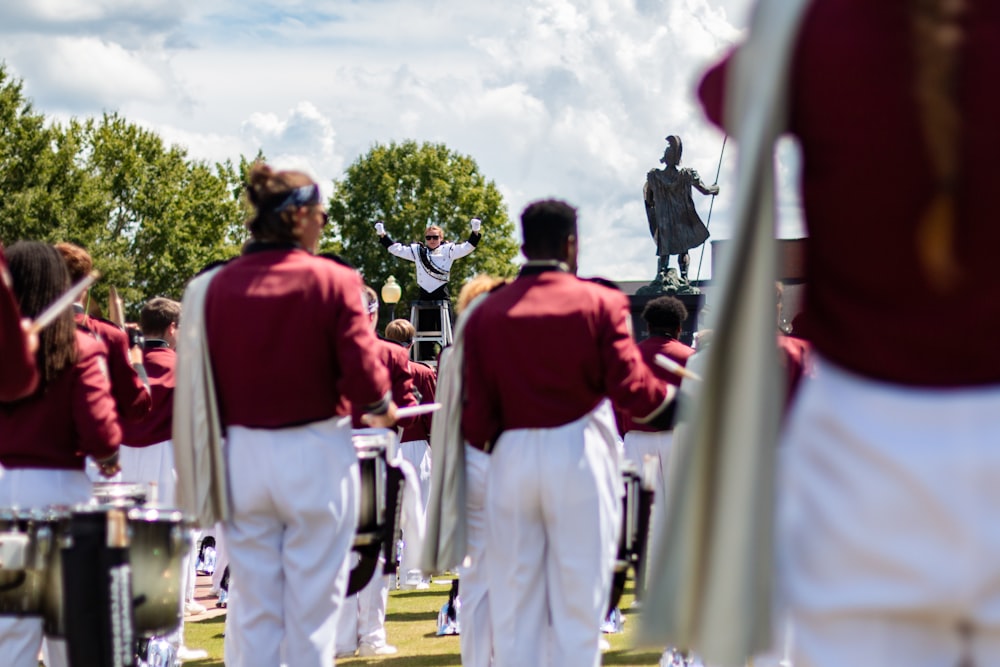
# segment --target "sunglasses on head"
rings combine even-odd
[[[438,235],[427,235],[426,237],[425,235],[425,240],[437,240],[441,237]]]

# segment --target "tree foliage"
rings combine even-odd
[[[100,305],[106,305],[109,286],[114,285],[125,301],[127,317],[135,318],[143,302],[156,295],[180,299],[188,279],[210,262],[235,256],[248,236],[243,223],[250,216],[241,188],[252,162],[246,158],[214,164],[190,159],[183,148],[166,145],[156,133],[131,123],[117,113],[59,123],[47,120],[24,95],[22,83],[10,76],[0,61],[0,241],[8,245],[20,239],[74,243],[87,248],[103,278],[91,292]],[[372,226],[381,219],[392,237],[403,242],[422,240],[427,225],[439,224],[448,240],[461,241],[468,237],[470,217],[481,218],[483,238],[474,254],[455,262],[452,271],[453,293],[473,274],[513,275],[517,246],[502,196],[492,181],[487,181],[472,158],[452,152],[443,144],[407,142],[377,145],[350,166],[341,180],[335,180],[330,210],[333,223],[327,231],[323,249],[337,251],[357,267],[376,290],[393,274],[404,289],[404,300],[416,297],[415,267],[388,254],[380,244]]]
[[[422,241],[426,227],[435,224],[441,227],[447,240],[462,241],[469,237],[469,219],[477,217],[482,220],[482,239],[474,253],[455,262],[451,271],[451,290],[454,295],[468,278],[480,272],[509,277],[517,270],[512,262],[518,251],[503,197],[492,181],[487,181],[472,158],[450,151],[444,144],[407,142],[377,144],[347,168],[344,178],[335,182],[329,209],[332,224],[324,248],[339,252],[363,274],[367,283],[378,290],[390,275],[394,275],[403,289],[403,302],[417,297],[417,289],[414,265],[391,255],[378,243],[373,224],[382,220],[391,238],[403,242]]]
[[[23,95],[21,82],[9,78],[5,68],[0,64],[0,213],[0,237],[6,245],[22,238],[50,242],[68,241],[86,247],[103,277],[91,294],[105,305],[109,286],[116,286],[127,306],[127,314],[134,318],[145,299],[160,295],[179,299],[188,280],[207,263],[237,255],[243,238],[242,222],[246,217],[236,193],[242,176],[230,162],[214,165],[189,159],[182,148],[165,145],[159,135],[128,122],[117,114],[59,124],[47,122]]]

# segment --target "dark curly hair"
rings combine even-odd
[[[651,300],[646,305],[642,313],[642,318],[646,321],[651,334],[666,335],[674,336],[688,316],[688,312],[682,301],[673,296],[662,296]]]
[[[560,256],[564,243],[568,237],[577,235],[577,210],[564,201],[552,199],[533,202],[526,207],[521,216],[523,240],[523,252],[528,259],[565,259]]]

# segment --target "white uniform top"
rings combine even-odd
[[[450,274],[450,269],[454,260],[464,257],[472,253],[476,246],[468,241],[460,243],[444,242],[433,250],[427,249],[427,257],[432,266],[428,268],[420,259],[422,245],[418,243],[412,243],[407,245],[397,242],[387,246],[388,251],[392,254],[403,259],[415,262],[418,285],[426,292],[433,292],[447,284]]]

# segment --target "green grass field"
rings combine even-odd
[[[387,612],[387,627],[388,641],[399,648],[399,654],[390,657],[341,659],[336,664],[347,666],[382,665],[389,667],[444,667],[461,665],[458,636],[435,637],[438,612],[447,600],[449,586],[434,583],[428,591],[391,591]],[[628,608],[632,601],[631,591],[627,590],[621,604],[626,620],[624,633],[605,636],[611,644],[611,649],[603,654],[603,665],[638,667],[656,666],[661,653],[629,650],[638,621],[637,614]],[[187,646],[207,649],[210,659],[185,663],[190,666],[222,666],[224,616],[189,624],[184,627]]]

